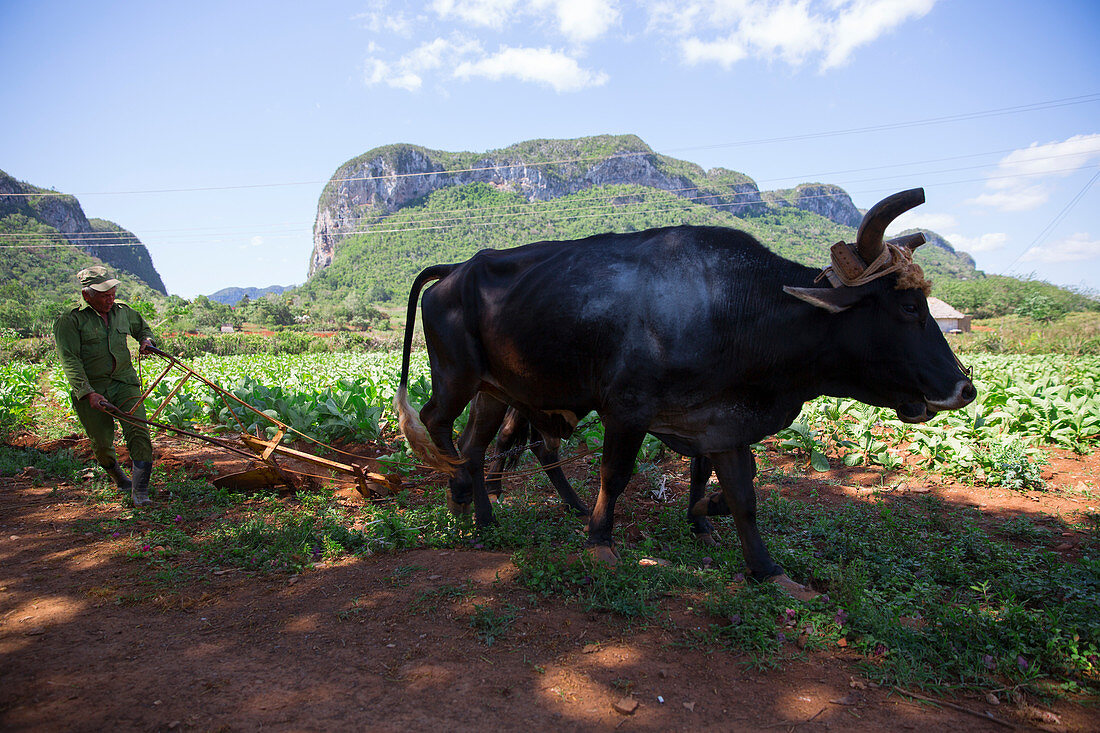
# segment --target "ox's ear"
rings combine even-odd
[[[816,307],[824,309],[832,313],[839,313],[849,308],[862,298],[863,294],[855,288],[846,287],[830,288],[808,288],[784,286],[783,291]]]

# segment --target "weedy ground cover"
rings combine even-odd
[[[768,492],[759,504],[760,525],[776,558],[794,576],[811,582],[825,594],[809,602],[797,602],[771,585],[747,582],[733,524],[716,519],[722,545],[706,548],[695,542],[683,517],[682,497],[659,503],[642,490],[620,502],[620,525],[634,540],[619,546],[623,561],[614,569],[592,562],[585,552],[582,522],[566,513],[542,476],[521,482],[496,507],[497,525],[482,531],[446,512],[442,487],[404,494],[388,503],[346,507],[327,489],[286,499],[230,493],[185,476],[157,472],[158,504],[140,515],[131,510],[78,528],[123,538],[128,558],[148,569],[147,598],[198,588],[211,573],[230,569],[261,575],[303,572],[319,563],[420,548],[481,549],[510,553],[533,603],[554,599],[613,616],[627,628],[658,624],[676,633],[680,643],[706,650],[720,646],[759,666],[768,666],[840,643],[861,654],[867,675],[880,682],[910,687],[997,690],[1025,687],[1052,694],[1100,687],[1100,534],[1094,521],[1077,560],[1065,560],[1042,544],[1056,533],[1021,518],[994,531],[984,529],[978,513],[930,498],[916,503],[854,502],[823,512],[820,502]],[[471,614],[470,625],[487,646],[505,640],[523,608],[482,604]],[[416,614],[470,595],[460,582],[425,591],[408,612]],[[415,568],[398,566],[391,582],[405,584]],[[695,620],[677,627],[673,613],[687,612]],[[140,593],[122,602],[143,602]],[[114,491],[102,480],[98,491]]]
[[[689,610],[700,620],[682,632],[682,643],[707,648],[720,644],[763,666],[842,642],[862,654],[868,675],[895,684],[1000,690],[1024,685],[1053,691],[1097,688],[1100,650],[1100,523],[1090,514],[1079,558],[1065,560],[1048,548],[1052,530],[1028,519],[1009,520],[996,530],[986,529],[976,513],[933,500],[915,505],[855,502],[824,512],[818,502],[767,494],[759,505],[760,525],[774,554],[791,574],[828,592],[814,602],[797,603],[773,587],[745,582],[734,529],[719,519],[722,548],[696,546],[681,515],[684,509],[643,497],[621,501],[619,527],[635,527],[635,539],[616,570],[593,564],[581,551],[585,537],[579,522],[566,516],[541,477],[529,480],[497,507],[498,525],[481,532],[447,514],[442,486],[403,493],[390,503],[348,509],[326,489],[289,501],[227,493],[185,476],[157,474],[157,483],[166,486],[159,503],[138,522],[131,511],[87,529],[127,538],[130,558],[151,568],[152,590],[193,585],[215,568],[262,574],[300,572],[319,562],[415,548],[481,548],[510,553],[529,592],[615,615],[627,625],[671,624],[670,603]],[[807,468],[827,468],[829,460],[894,469],[917,456],[925,469],[1005,488],[1036,488],[1045,446],[1090,453],[1100,442],[1100,402],[1095,398],[1100,358],[986,355],[972,359],[979,396],[972,405],[918,426],[902,425],[889,411],[829,397],[811,402],[777,444],[807,457]],[[392,354],[205,357],[194,368],[226,385],[247,402],[276,412],[315,437],[365,441],[394,435],[390,405],[400,360]],[[172,420],[227,427],[235,419],[189,384]],[[514,608],[484,608],[470,623],[488,644],[507,638]],[[414,360],[413,402],[427,400],[426,363],[422,353]],[[586,420],[576,442],[597,449],[603,440],[599,422]],[[661,444],[649,441],[642,462],[661,460]],[[765,467],[763,476],[781,484],[798,479]],[[108,497],[114,491],[102,480],[93,495]],[[651,556],[664,564],[638,564]]]
[[[0,444],[0,476],[15,476],[30,468],[36,469],[44,477],[72,481],[84,468],[84,463],[70,451],[66,450],[51,452],[42,451],[30,448],[17,448]]]

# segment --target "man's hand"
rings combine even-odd
[[[92,392],[88,396],[90,406],[101,411],[105,411],[113,409],[117,409],[102,395]]]
[[[141,341],[139,349],[139,354],[146,355],[150,353],[149,350],[155,346],[151,338],[146,338]]]

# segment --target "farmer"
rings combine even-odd
[[[65,374],[71,387],[71,401],[81,423],[92,442],[96,458],[121,490],[131,492],[134,506],[144,506],[151,503],[148,486],[152,468],[153,451],[148,428],[144,425],[120,420],[123,436],[133,464],[133,481],[129,478],[119,463],[114,446],[115,418],[107,411],[115,406],[126,412],[136,405],[133,416],[144,419],[146,414],[142,402],[140,381],[134,369],[126,338],[128,334],[140,342],[140,354],[154,346],[152,330],[140,314],[124,303],[115,301],[118,280],[110,277],[106,267],[98,265],[77,272],[85,304],[59,316],[54,325],[54,337]]]

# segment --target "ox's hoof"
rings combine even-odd
[[[768,581],[774,583],[789,595],[797,600],[804,601],[809,601],[822,595],[811,589],[796,582],[785,573],[780,575],[769,578]]]
[[[715,547],[719,544],[710,532],[705,532],[694,535],[697,542],[706,547]]]
[[[597,562],[612,567],[616,566],[619,561],[619,555],[612,547],[605,545],[594,545],[586,548],[585,552]]]
[[[708,516],[708,508],[709,498],[706,497],[701,499],[691,506],[691,515],[695,517],[704,517]]]
[[[472,511],[472,502],[460,503],[456,502],[453,498],[448,497],[448,507],[453,516],[458,517],[469,515]]]

